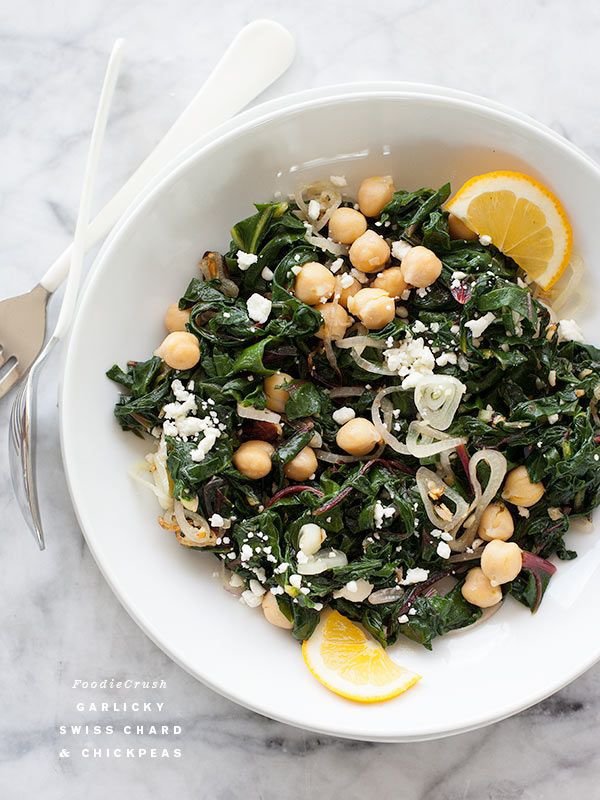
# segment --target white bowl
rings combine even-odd
[[[68,348],[61,400],[62,445],[66,471],[75,508],[90,549],[117,596],[145,632],[181,666],[220,693],[263,714],[308,729],[357,739],[404,741],[433,738],[471,729],[511,715],[561,688],[600,658],[600,637],[593,636],[600,599],[600,543],[593,532],[569,534],[569,544],[581,554],[576,561],[561,563],[536,616],[511,600],[485,625],[437,640],[431,653],[408,642],[394,646],[390,654],[425,677],[417,687],[395,701],[373,706],[359,706],[327,692],[305,670],[297,643],[225,592],[212,573],[219,567],[215,558],[183,549],[155,523],[158,511],[153,497],[131,483],[127,470],[149,447],[118,429],[111,412],[118,390],[103,374],[112,363],[146,358],[163,336],[162,317],[166,305],[181,296],[204,249],[226,249],[230,224],[251,213],[253,203],[293,190],[299,181],[343,173],[353,188],[366,174],[392,173],[399,187],[437,186],[449,179],[455,188],[475,173],[496,169],[521,169],[538,177],[555,190],[571,215],[577,249],[591,267],[598,256],[596,206],[600,191],[600,170],[566,141],[519,116],[462,98],[413,89],[358,91],[307,100],[246,118],[241,127],[227,127],[218,139],[188,154],[125,218],[101,250],[83,298]],[[593,340],[598,313],[579,320],[588,338]],[[587,277],[591,293],[600,289],[598,274],[589,269]]]

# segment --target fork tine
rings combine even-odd
[[[19,368],[18,362],[15,362],[13,366],[6,372],[0,380],[0,398],[7,394],[10,390],[19,380],[22,374]],[[4,360],[0,360],[0,367],[6,362]],[[2,355],[0,353],[0,359],[2,359]]]

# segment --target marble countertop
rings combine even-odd
[[[150,642],[119,605],[86,549],[68,499],[59,451],[55,380],[47,367],[41,391],[40,494],[48,530],[49,550],[40,556],[24,527],[11,491],[4,444],[0,477],[2,579],[0,583],[0,796],[6,800],[41,797],[45,800],[193,797],[207,800],[396,797],[406,800],[561,800],[565,796],[597,798],[600,763],[596,731],[600,714],[600,665],[542,704],[492,727],[441,741],[406,745],[377,745],[317,736],[264,719],[218,696],[187,675]],[[245,23],[262,15],[283,22],[297,38],[298,57],[290,70],[263,98],[348,80],[402,79],[442,84],[485,95],[537,117],[600,160],[600,118],[598,112],[600,8],[581,2],[507,0],[495,5],[468,0],[379,0],[376,4],[339,0],[322,3],[229,0],[228,4],[198,1],[58,0],[52,4],[25,0],[0,7],[0,96],[3,110],[0,131],[0,296],[26,291],[70,240],[88,137],[107,54],[115,37],[127,37],[127,55],[103,158],[99,202],[114,192],[186,104],[235,32]],[[127,743],[135,755],[73,757],[73,743],[81,749],[94,740],[106,749]],[[81,682],[106,679],[165,681],[156,688],[86,688]],[[135,727],[127,740],[104,731],[62,732],[61,726],[96,724]],[[0,401],[0,436],[5,442],[10,398]],[[165,735],[154,735],[148,724],[170,725]],[[139,748],[159,754],[139,757]]]

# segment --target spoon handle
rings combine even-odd
[[[170,161],[202,136],[239,112],[286,71],[294,58],[295,46],[293,37],[283,26],[273,21],[264,19],[252,22],[240,31],[200,90],[164,137],[136,171],[89,225],[86,241],[86,249],[106,235],[136,197],[161,171]],[[68,273],[72,254],[72,246],[68,247],[49,269],[40,282],[47,291],[52,292],[62,283]]]

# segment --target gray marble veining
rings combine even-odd
[[[597,730],[600,713],[600,667],[596,667],[554,697],[496,726],[441,741],[407,745],[376,745],[315,736],[257,716],[210,692],[176,666],[146,638],[118,604],[87,551],[70,506],[60,460],[56,402],[60,358],[56,356],[45,370],[40,407],[40,498],[48,524],[49,551],[40,556],[21,520],[10,488],[4,445],[0,450],[1,579],[0,680],[0,797],[6,800],[39,797],[49,800],[176,797],[233,800],[240,798],[401,798],[405,800],[562,800],[564,796],[600,798]],[[104,156],[99,201],[108,198],[182,109],[236,30],[255,17],[268,16],[285,23],[298,39],[298,56],[293,68],[266,96],[355,79],[402,79],[438,83],[479,93],[529,112],[600,159],[600,126],[596,88],[600,80],[600,7],[579,1],[513,0],[492,4],[468,0],[400,0],[311,2],[168,0],[141,3],[128,0],[58,0],[52,4],[25,0],[0,4],[0,279],[2,296],[28,289],[70,240],[89,130],[107,54],[113,39],[123,34],[129,44]],[[62,736],[60,725],[113,724],[116,733],[100,737],[103,747],[169,748],[170,758],[59,758],[60,750],[99,739],[95,735]],[[167,688],[146,690],[72,689],[73,681],[111,679],[165,679]],[[128,737],[120,731],[124,723],[151,724],[171,726],[163,737],[147,732]],[[122,711],[123,702],[164,702],[162,711]],[[10,398],[0,401],[0,438],[5,441]],[[90,702],[110,704],[106,713],[76,707]]]

